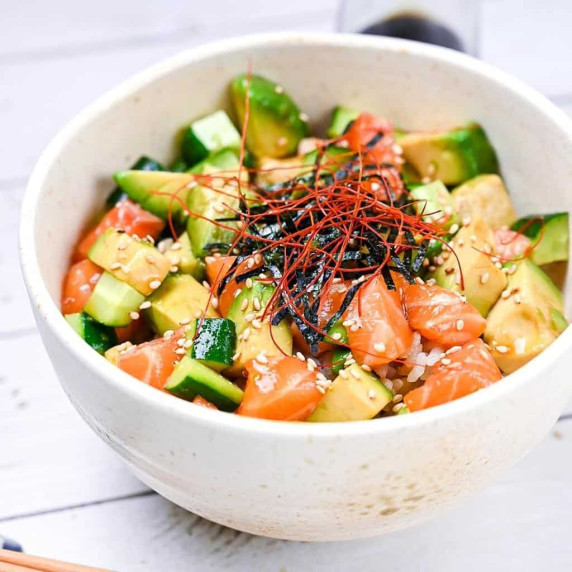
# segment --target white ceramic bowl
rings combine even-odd
[[[173,157],[173,134],[191,119],[225,105],[228,80],[252,63],[254,71],[280,81],[317,123],[322,122],[337,102],[384,115],[403,127],[426,128],[455,125],[473,118],[484,125],[499,153],[503,173],[518,211],[526,213],[572,210],[572,126],[569,119],[544,98],[512,78],[484,64],[454,52],[415,43],[361,36],[284,34],[233,39],[187,51],[134,77],[87,108],[53,140],[35,167],[25,198],[21,226],[21,261],[38,326],[63,387],[81,416],[125,461],[142,481],[176,504],[216,522],[252,533],[296,540],[337,540],[375,535],[425,520],[487,485],[534,447],[552,426],[572,392],[569,372],[572,365],[572,329],[567,329],[551,347],[525,367],[490,388],[447,405],[406,416],[382,420],[341,424],[298,424],[256,420],[206,410],[150,388],[112,366],[80,340],[59,313],[60,287],[74,241],[111,187],[110,174],[126,166],[143,153],[166,160]]]

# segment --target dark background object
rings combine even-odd
[[[428,18],[422,14],[413,12],[400,12],[378,22],[364,28],[361,32],[367,34],[386,36],[412,40],[442,46],[460,51],[464,51],[464,47],[462,42],[458,35],[449,28],[434,20]]]

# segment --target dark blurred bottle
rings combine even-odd
[[[464,51],[463,43],[457,34],[448,27],[426,17],[422,14],[410,13],[405,12],[393,15],[386,19],[365,27],[361,32],[367,34],[386,36],[411,40],[442,46],[460,51]]]
[[[338,29],[343,32],[357,32],[412,40],[442,46],[476,55],[476,46],[478,15],[478,3],[474,0],[447,0],[401,1],[389,0],[346,0],[341,3],[338,15]]]

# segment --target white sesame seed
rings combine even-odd
[[[205,289],[210,289],[210,284],[205,280],[203,280],[202,283],[203,287],[207,288]]]
[[[179,324],[182,325],[186,325],[190,323],[191,319],[190,317],[186,317],[180,320],[179,319]]]
[[[359,325],[354,323],[350,326],[350,330],[353,332],[358,331],[360,329]]]
[[[184,341],[183,346],[184,348],[189,349],[193,344],[192,338]]]
[[[169,270],[171,274],[172,273],[177,273],[179,269],[178,266],[174,265],[172,266],[171,266]]]
[[[163,337],[168,339],[169,338],[173,336],[175,332],[172,330],[166,330],[163,335]]]
[[[334,332],[336,333],[332,334],[331,338],[335,340],[340,340],[342,338],[342,334],[339,332]]]
[[[339,371],[339,374],[342,378],[347,379],[349,377],[347,371],[343,369]]]
[[[464,328],[464,322],[462,319],[458,319],[456,322],[456,330],[458,331],[462,331]]]
[[[376,392],[372,389],[371,388],[368,392],[368,397],[370,400],[374,400],[376,396]]]
[[[397,413],[405,407],[407,406],[403,403],[398,403],[393,406],[392,411],[393,413]]]
[[[249,289],[251,289],[253,286],[253,282],[251,278],[247,278],[245,282],[246,287]]]
[[[380,342],[373,344],[373,349],[377,352],[384,352],[386,351],[386,347],[385,343],[381,342]]]
[[[242,336],[243,341],[246,341],[250,335],[251,331],[248,327],[243,331]]]
[[[398,393],[392,398],[393,403],[397,403],[401,401],[403,399],[403,395]]]
[[[459,229],[459,225],[456,223],[452,225],[451,226],[449,230],[449,231],[451,234],[455,234]]]
[[[182,244],[179,242],[175,242],[171,245],[170,249],[176,251],[181,249],[182,248]]]
[[[304,122],[308,122],[309,118],[309,116],[305,113],[301,112],[299,115],[300,120]]]
[[[240,308],[242,312],[244,312],[248,306],[248,299],[245,298],[242,302]]]
[[[483,284],[487,283],[490,277],[490,275],[488,272],[484,272],[480,277],[480,283]]]
[[[445,365],[450,365],[452,363],[451,360],[451,359],[445,357],[441,359],[441,364],[447,366]]]
[[[509,287],[501,292],[501,298],[503,299],[507,299],[511,294],[511,290]]]
[[[282,94],[284,92],[284,88],[282,86],[278,85],[276,85],[275,88],[275,92],[278,94]]]
[[[304,361],[305,361],[306,358],[305,357],[300,351],[296,352],[296,356],[299,360]]]
[[[349,142],[345,139],[341,139],[337,144],[338,147],[347,148],[349,147]]]
[[[116,263],[111,264],[109,268],[110,268],[110,271],[112,271],[120,269],[122,265],[118,262],[114,262]]]
[[[156,260],[155,256],[149,254],[145,256],[147,262],[148,262],[151,264],[155,264]]]
[[[362,364],[361,366],[362,370],[366,371],[367,372],[371,372],[372,370],[372,369],[369,365],[365,364]]]
[[[418,284],[422,285],[424,284],[424,280],[421,277],[417,276],[415,278],[415,282]]]
[[[194,317],[198,319],[199,317],[200,319],[203,313],[201,310],[197,310],[194,315]]]
[[[88,284],[82,284],[79,288],[79,290],[83,292],[87,292],[91,290],[90,285]]]
[[[472,220],[470,216],[464,216],[462,220],[462,225],[464,226],[468,226],[470,225]]]
[[[494,265],[496,269],[502,270],[502,263],[500,262],[496,262]]]
[[[172,265],[176,265],[180,264],[181,260],[181,258],[179,257],[172,257],[171,260]]]
[[[452,347],[445,352],[446,355],[450,355],[459,351],[462,349],[462,346],[457,345]]]
[[[513,300],[515,304],[520,304],[522,302],[521,297],[519,294],[515,294],[513,297]]]
[[[152,280],[149,284],[149,288],[153,290],[155,290],[159,288],[162,282],[156,279],[154,280]]]
[[[307,369],[312,372],[315,371],[317,363],[312,359],[308,358],[306,362],[307,366]]]
[[[261,309],[261,303],[259,299],[260,298],[255,297],[253,300],[253,305],[255,309],[255,310],[260,311]]]
[[[432,286],[436,285],[436,280],[435,278],[431,278],[426,281],[426,283],[427,285]]]
[[[357,370],[352,368],[350,370],[349,368],[350,375],[356,379],[360,379],[360,376]]]
[[[371,183],[371,190],[374,191],[374,192],[379,190],[380,188],[380,184],[374,181],[374,182]]]
[[[191,189],[197,186],[197,181],[193,180],[186,185],[188,189]]]
[[[219,213],[223,213],[225,211],[224,207],[220,204],[216,203],[213,207],[215,211]]]
[[[182,347],[183,347],[186,341],[186,340],[183,336],[176,341],[177,346]]]
[[[240,288],[234,293],[233,298],[235,298],[236,299],[241,293],[242,292],[242,288]]]
[[[180,355],[185,355],[187,353],[185,348],[184,348],[181,347],[174,350],[174,353]]]
[[[351,365],[356,363],[355,359],[350,355],[345,361],[344,363],[346,367],[349,367]]]
[[[207,264],[211,264],[216,261],[214,256],[208,256],[206,258],[205,256],[205,261]]]
[[[256,360],[260,363],[264,364],[268,364],[269,363],[268,359],[265,354],[265,352],[261,352],[256,356]]]
[[[215,297],[214,296],[211,300],[211,305],[215,310],[218,308],[219,304],[219,300]]]
[[[256,329],[261,329],[262,327],[262,322],[259,320],[261,319],[253,319],[252,322],[252,327]]]
[[[515,273],[517,269],[517,265],[515,264],[509,268],[509,270],[508,274],[511,275]]]
[[[392,145],[392,148],[393,152],[399,155],[403,154],[403,148],[398,144],[396,143]]]
[[[500,353],[507,353],[509,352],[509,348],[506,346],[503,345],[499,345],[495,347],[495,350]]]
[[[132,320],[138,320],[140,316],[141,315],[137,312],[135,311],[131,311],[129,315]]]
[[[241,353],[242,352],[238,351],[232,356],[233,361],[237,360],[240,357]]]

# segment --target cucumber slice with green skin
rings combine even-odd
[[[333,111],[331,121],[326,134],[328,138],[337,138],[344,134],[350,123],[354,121],[360,114],[360,112],[343,106],[336,106]]]
[[[137,312],[145,297],[136,290],[124,282],[120,281],[108,272],[104,272],[98,282],[89,299],[84,308],[84,312],[88,314],[98,322],[105,325],[115,327],[120,327],[127,326],[132,320],[130,313]]]
[[[569,217],[568,213],[555,213],[551,214],[524,217],[515,222],[511,228],[522,233],[529,238],[535,246],[531,254],[532,261],[538,265],[544,265],[552,262],[563,261],[567,261],[569,257],[570,242],[569,235]]]
[[[171,172],[186,172],[189,168],[189,166],[187,162],[182,158],[178,158],[169,165],[169,169],[167,169]]]
[[[282,158],[295,154],[300,140],[308,136],[310,132],[307,120],[293,100],[284,92],[283,88],[272,81],[253,74],[250,78],[249,95],[249,118],[246,135],[246,146],[256,157],[265,157]],[[248,81],[246,74],[241,74],[230,83],[230,96],[240,125],[244,123],[246,93]]]
[[[183,159],[190,165],[194,165],[207,157],[213,153],[225,148],[239,150],[241,143],[241,138],[240,134],[224,110],[220,110],[207,116],[193,122],[186,130],[183,137],[182,148]]]
[[[121,189],[134,201],[140,204],[142,208],[167,221],[170,212],[174,220],[181,221],[185,219],[183,208],[186,202],[189,191],[188,185],[193,184],[195,179],[191,174],[183,173],[176,173],[165,171],[153,171],[129,170],[115,173],[114,178]]]
[[[114,329],[96,322],[93,318],[84,312],[79,313],[64,315],[66,320],[83,340],[100,354],[104,354],[109,349],[117,344],[117,337]]]
[[[202,322],[198,320],[195,321],[194,331],[199,328],[198,333],[194,339],[190,354],[192,358],[200,362],[214,370],[219,371],[233,364],[233,357],[235,353],[237,337],[235,324],[231,320],[223,318],[205,318]]]
[[[352,356],[351,351],[344,347],[339,348],[335,349],[332,355],[332,366],[331,370],[334,375],[338,375],[341,370],[345,368],[345,361]]]
[[[191,401],[198,395],[215,405],[222,411],[233,412],[243,400],[243,391],[237,386],[218,373],[196,360],[186,355],[177,365],[165,384],[164,389],[180,398]]]
[[[132,165],[131,170],[148,171],[165,171],[165,167],[157,161],[146,156],[142,156]],[[116,187],[110,194],[106,200],[105,206],[109,209],[114,207],[119,202],[128,196],[126,192],[119,187]]]
[[[355,153],[347,148],[334,146],[333,145],[325,148],[320,163],[320,175],[327,174],[332,174],[342,168],[351,158]],[[302,156],[302,165],[312,167],[315,165],[318,155],[318,150],[314,150]],[[302,169],[302,174],[306,174],[306,170]]]
[[[328,334],[324,340],[326,342],[334,344],[348,344],[348,337],[346,328],[342,324],[342,320],[340,320],[333,325],[327,333]],[[340,336],[336,336],[337,333]]]

